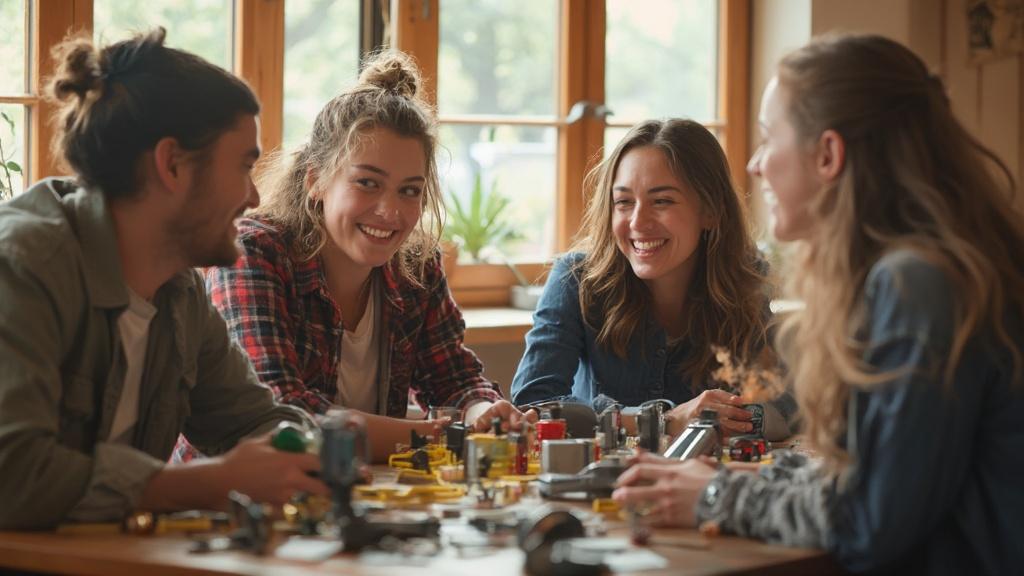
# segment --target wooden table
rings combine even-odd
[[[351,574],[373,576],[394,576],[399,571],[414,571],[447,576],[509,576],[522,574],[523,554],[516,548],[496,549],[475,557],[459,557],[455,550],[446,547],[440,555],[426,559],[421,558],[397,565],[376,565],[351,555],[341,555],[321,563],[306,563],[233,551],[197,555],[188,553],[189,541],[183,536],[81,535],[61,535],[50,533],[0,532],[0,573],[4,569],[113,576],[126,575],[159,576],[165,574],[210,575],[248,574],[266,576],[301,573],[316,574]],[[770,546],[757,541],[725,536],[704,541],[695,530],[657,530],[649,547],[669,560],[670,569],[662,571],[643,572],[638,574],[710,575],[719,574],[799,575],[840,574],[826,553],[819,551]],[[611,526],[610,535],[623,535],[626,527],[619,524]],[[689,543],[684,547],[673,543]]]

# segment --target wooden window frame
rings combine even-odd
[[[42,178],[58,174],[59,170],[56,162],[48,151],[54,130],[50,121],[55,106],[43,96],[46,83],[55,66],[50,50],[70,33],[91,32],[93,17],[92,0],[26,0],[26,22],[25,20],[28,88],[24,93],[6,94],[0,95],[0,103],[25,106],[26,114],[21,141],[24,146],[27,169],[22,178],[26,186]]]
[[[547,116],[441,115],[442,123],[556,126],[559,132],[556,162],[556,252],[566,251],[570,246],[581,222],[585,206],[583,183],[586,173],[600,158],[606,127],[629,126],[588,116],[571,125]],[[705,125],[720,135],[736,187],[746,182],[745,167],[748,156],[749,83],[750,63],[750,0],[719,0],[718,77],[718,118]],[[565,118],[574,103],[585,100],[602,104],[605,100],[605,40],[606,18],[604,2],[592,0],[561,0],[560,11],[557,83],[558,118]],[[427,84],[430,103],[436,106],[439,32],[438,0],[395,0],[393,45],[412,55],[420,66]],[[517,281],[505,265],[473,264],[457,266],[448,280],[456,299],[462,306],[508,306],[509,287]],[[517,265],[530,280],[543,281],[546,265],[542,261]]]
[[[557,116],[448,115],[441,119],[446,123],[552,126],[559,130],[556,157],[556,252],[569,247],[582,219],[585,202],[582,186],[586,171],[598,160],[603,145],[605,122],[588,116],[570,126],[562,121],[576,101],[604,102],[605,30],[605,3],[593,0],[561,0],[557,76]],[[41,95],[47,76],[54,70],[50,50],[71,31],[91,32],[93,25],[93,0],[29,0],[30,93],[0,96],[0,102],[27,106],[28,171],[26,184],[58,173],[58,167],[49,153],[53,107]],[[285,0],[234,0],[234,71],[251,85],[261,102],[261,143],[265,152],[281,147],[283,122]],[[746,181],[744,169],[748,154],[747,139],[750,56],[750,0],[719,0],[718,93],[719,117],[708,126],[719,133],[737,186]],[[391,44],[415,57],[423,73],[426,98],[435,106],[439,35],[439,0],[395,0],[391,6]],[[477,264],[457,266],[449,280],[459,304],[470,306],[507,306],[508,288],[517,280],[504,265]],[[547,266],[542,261],[518,265],[528,279],[542,281]],[[362,0],[375,6],[381,0]]]
[[[91,33],[93,29],[93,0],[29,0],[27,31],[30,45],[26,51],[31,55],[29,75],[29,94],[0,96],[0,103],[22,104],[28,108],[27,133],[29,168],[25,184],[62,173],[48,149],[53,135],[52,118],[54,106],[42,96],[46,80],[54,69],[51,49],[70,33]],[[284,0],[234,0],[234,59],[234,72],[247,81],[261,101],[261,144],[266,151],[280,147],[282,135],[283,95]]]

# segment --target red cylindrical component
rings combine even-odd
[[[566,432],[566,423],[564,419],[554,419],[550,420],[541,420],[536,423],[537,438],[538,444],[544,440],[564,439]]]

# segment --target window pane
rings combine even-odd
[[[24,180],[23,175],[27,170],[25,159],[25,140],[26,113],[25,106],[9,104],[0,104],[0,112],[4,116],[0,120],[0,155],[7,169],[0,168],[0,195],[6,198],[12,189],[15,194],[22,192],[24,188]]]
[[[614,127],[612,128],[606,128],[604,134],[604,140],[603,157],[608,158],[615,147],[628,132],[629,128]]]
[[[441,3],[439,28],[438,105],[441,114],[484,114],[553,115],[556,110],[556,82],[558,3],[550,0],[445,0]]]
[[[500,215],[515,233],[515,238],[497,238],[497,247],[504,255],[513,260],[536,260],[552,254],[555,242],[556,129],[549,127],[444,125],[441,129],[442,146],[438,159],[448,210],[449,227],[457,217],[450,195],[458,197],[463,206],[468,208],[478,175],[481,182],[480,191],[485,197],[496,193],[510,201]],[[480,255],[483,259],[501,262],[500,255],[485,251]],[[459,258],[470,258],[464,250]]]
[[[25,38],[25,18],[26,4],[24,0],[3,0],[0,4],[0,62],[4,62],[0,69],[0,94],[21,94],[27,92],[26,71],[26,64],[27,54]]]
[[[233,13],[231,0],[162,0],[158,2],[139,0],[94,0],[94,25],[95,37],[99,43],[105,44],[122,40],[138,32],[145,32],[157,26],[163,26],[167,31],[167,45],[192,52],[227,70],[232,70]]]
[[[356,79],[358,72],[359,38],[359,0],[319,0],[285,3],[284,134],[283,140],[286,147],[300,143],[310,130],[316,115],[323,105]]]
[[[606,61],[606,103],[615,115],[610,119],[618,122],[634,122],[655,117],[686,117],[705,122],[717,119],[717,72],[718,0],[645,0],[641,10],[634,0],[607,0]]]

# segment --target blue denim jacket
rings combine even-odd
[[[511,387],[513,402],[518,405],[547,399],[560,399],[588,403],[601,410],[601,394],[627,406],[636,406],[650,399],[666,398],[678,404],[691,400],[697,392],[716,387],[709,381],[694,383],[680,374],[678,368],[690,351],[687,345],[668,346],[666,332],[651,318],[646,322],[643,337],[631,340],[627,358],[621,358],[599,347],[596,341],[596,332],[584,324],[579,301],[579,282],[571,269],[584,258],[581,253],[571,253],[556,260],[550,273],[542,296],[534,314],[534,325],[526,337],[526,348]],[[787,395],[773,403],[789,422],[795,411],[795,402]]]
[[[931,574],[1020,574],[1024,568],[1024,411],[1024,382],[1013,383],[1010,352],[994,338],[990,328],[981,331],[968,342],[949,386],[943,377],[955,330],[953,312],[959,295],[944,271],[912,252],[899,250],[882,258],[868,275],[863,296],[866,318],[860,334],[865,344],[864,364],[893,376],[881,385],[852,391],[847,412],[849,423],[845,444],[853,463],[843,486],[814,471],[814,462],[796,462],[789,471],[778,469],[791,460],[783,457],[757,475],[721,472],[698,501],[698,520],[717,519],[724,530],[792,545],[828,548],[849,571],[907,571]],[[1024,352],[1024,326],[1019,315],[1007,314],[1007,329],[1019,352]],[[1023,297],[1013,293],[1011,302]]]

